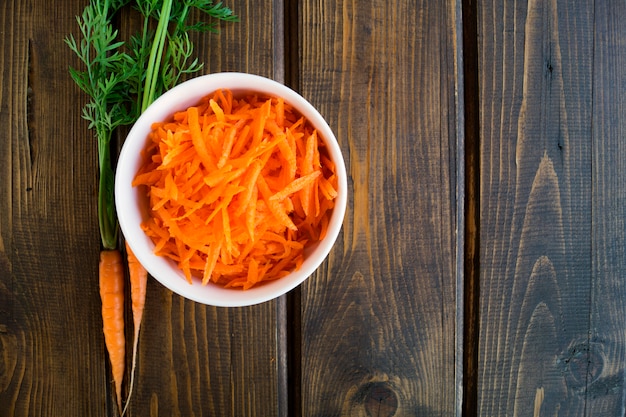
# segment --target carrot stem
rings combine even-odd
[[[104,249],[115,249],[117,245],[118,231],[114,200],[113,183],[114,174],[112,170],[110,152],[110,132],[105,131],[100,134],[100,138],[105,138],[98,141],[99,155],[99,175],[98,198],[98,217],[101,239]]]
[[[155,35],[155,41],[152,45],[146,76],[143,99],[141,107],[142,111],[144,110],[154,101],[157,82],[160,72],[158,69],[160,66],[167,33],[167,26],[169,22],[172,5],[172,0],[165,0],[163,3]]]

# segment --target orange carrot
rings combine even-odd
[[[118,250],[103,250],[100,255],[99,274],[99,283],[102,306],[103,328],[105,343],[109,355],[115,387],[116,399],[119,411],[121,412],[121,391],[124,372],[125,356],[124,311],[124,272],[121,255]]]
[[[133,181],[133,185],[145,187],[153,215],[141,225],[155,244],[155,253],[176,261],[190,283],[194,275],[204,284],[211,282],[228,287],[247,289],[270,280],[278,279],[299,268],[303,261],[305,246],[325,236],[337,193],[337,180],[334,167],[322,140],[318,140],[318,132],[283,99],[251,95],[238,97],[226,90],[207,96],[194,106],[174,114],[171,120],[155,123],[149,136],[148,159]]]
[[[145,304],[147,280],[147,271],[140,263],[126,241],[126,257],[129,270],[129,274],[131,289],[131,301],[133,317],[134,330],[133,341],[132,362],[130,374],[130,378],[129,391],[122,415],[124,415],[129,404],[133,390],[139,335],[143,314]]]

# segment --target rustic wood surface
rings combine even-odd
[[[317,106],[335,132],[347,162],[350,198],[342,232],[327,261],[305,284],[277,300],[246,308],[215,308],[187,301],[150,279],[140,343],[136,385],[128,416],[509,416],[584,415],[621,416],[625,415],[626,321],[626,107],[626,6],[623,2],[558,0],[335,1],[227,0],[241,22],[219,24],[219,33],[193,37],[205,72],[244,71],[267,76],[291,86]],[[55,2],[7,0],[0,2],[0,122],[5,131],[0,140],[0,416],[117,416],[104,346],[97,281],[99,238],[96,214],[97,156],[95,142],[79,114],[86,98],[69,77],[68,65],[80,65],[62,40],[70,33],[78,34],[75,16],[81,13],[87,0]],[[139,24],[128,9],[115,19],[123,37]],[[121,147],[125,131],[120,129],[116,140]]]
[[[599,1],[594,3],[555,0],[537,1],[478,2],[478,51],[480,94],[480,325],[477,396],[478,415],[581,415],[624,416],[626,354],[624,349],[626,322],[625,193],[624,168],[626,145],[624,134],[625,50],[626,30],[622,24],[626,14],[625,3]]]
[[[300,88],[333,124],[350,168],[351,197],[341,240],[324,268],[301,288],[301,407],[311,416],[340,415],[358,416],[385,415],[452,415],[455,408],[454,362],[455,314],[455,251],[456,127],[454,69],[454,2],[390,2],[304,1],[300,18],[302,54],[300,70]]]

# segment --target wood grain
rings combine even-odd
[[[247,71],[286,82],[317,106],[337,136],[349,170],[349,204],[342,233],[328,260],[302,287],[276,301],[239,309],[214,308],[186,301],[150,279],[130,416],[350,416],[459,415],[462,392],[467,396],[463,416],[623,416],[626,412],[626,104],[626,7],[625,2],[560,0],[333,1],[229,0],[241,23],[219,24],[219,34],[193,35],[199,57],[207,65],[202,72]],[[86,99],[69,77],[68,65],[80,65],[62,40],[78,30],[74,17],[82,12],[86,0],[56,2],[7,0],[0,3],[0,112],[0,244],[0,416],[116,416],[111,379],[102,335],[97,278],[99,242],[96,214],[97,158],[95,143],[79,113]],[[115,18],[122,37],[132,32],[139,22],[128,11]],[[471,201],[456,201],[466,186]],[[122,129],[116,137],[120,147],[125,134]]]
[[[455,166],[454,2],[319,2],[303,1],[300,14],[301,64],[298,77],[303,95],[317,105],[335,132],[345,156],[349,173],[350,202],[339,241],[321,270],[306,282],[301,291],[301,414],[310,416],[421,415],[452,415],[455,404],[454,374],[455,356]]]
[[[478,2],[481,157],[480,230],[480,324],[478,374],[478,415],[624,415],[624,355],[613,338],[623,337],[624,319],[624,228],[617,218],[624,215],[623,195],[624,183],[617,174],[623,161],[623,143],[617,116],[624,89],[623,76],[614,70],[625,62],[618,46],[625,38],[616,16],[624,16],[624,6],[553,0]],[[609,238],[597,228],[610,224],[613,229]]]
[[[80,116],[81,95],[71,87],[67,70],[70,54],[63,42],[66,28],[75,22],[73,16],[79,11],[78,2],[42,3],[36,7],[25,1],[2,2],[0,17],[3,28],[0,83],[0,122],[5,128],[2,140],[0,190],[2,205],[0,212],[0,380],[0,409],[2,415],[64,415],[105,416],[104,397],[105,373],[97,288],[98,234],[95,213],[95,185],[93,169],[97,162],[92,140],[87,137]]]
[[[594,58],[592,134],[592,194],[591,199],[592,249],[590,329],[585,354],[587,358],[584,385],[579,377],[571,386],[577,395],[585,399],[588,410],[593,410],[593,415],[623,416],[626,412],[626,348],[624,344],[626,336],[626,175],[626,105],[625,101],[626,85],[626,29],[623,24],[626,18],[626,6],[622,3],[600,2],[596,4],[594,19]]]

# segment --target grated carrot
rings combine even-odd
[[[170,258],[178,264],[189,282],[196,276],[204,285],[211,282],[230,288],[248,289],[267,281],[278,279],[301,267],[306,245],[324,239],[337,194],[337,180],[333,164],[316,130],[287,103],[281,98],[248,95],[236,97],[228,90],[220,90],[204,98],[196,105],[174,114],[170,120],[153,124],[149,139],[146,161],[133,181],[133,186],[144,186],[153,215],[142,224],[143,231],[154,241],[156,254]]]

